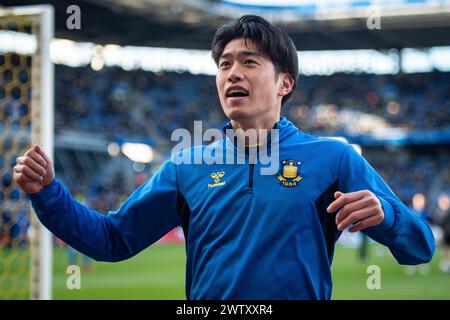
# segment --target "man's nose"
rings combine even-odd
[[[240,67],[235,64],[230,71],[230,72],[228,76],[228,81],[232,82],[236,82],[241,80],[245,77],[244,76],[241,70],[240,71]]]

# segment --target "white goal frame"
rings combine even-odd
[[[37,30],[33,30],[33,34],[36,38],[36,52],[32,54],[32,62],[31,71],[32,79],[31,86],[32,90],[31,105],[32,115],[30,144],[39,143],[53,162],[54,132],[54,67],[50,55],[50,44],[54,37],[54,8],[50,5],[30,5],[32,6],[10,7],[0,8],[0,16],[12,15],[23,16],[32,20]],[[38,220],[33,210],[30,210],[30,219],[31,225],[29,234],[30,246],[30,299],[48,300],[52,299],[52,254],[53,248],[52,235]]]

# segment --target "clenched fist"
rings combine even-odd
[[[382,205],[380,201],[375,194],[368,190],[355,191],[357,192],[344,193],[337,191],[334,195],[336,200],[330,204],[327,210],[330,214],[339,209],[340,210],[336,216],[336,223],[338,230],[342,231],[349,226],[352,225],[349,229],[350,232],[354,232],[362,230],[366,228],[378,225],[383,222],[385,217]]]
[[[24,154],[16,159],[16,164],[13,168],[14,173],[13,176],[14,181],[18,184],[21,189],[28,194],[36,193],[40,191],[54,180],[55,175],[52,163],[48,156],[45,154],[40,145],[35,144],[32,148],[28,149]]]

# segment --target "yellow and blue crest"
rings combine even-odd
[[[302,163],[300,161],[294,160],[288,159],[290,160],[284,160],[281,162],[282,166],[280,170],[280,172],[277,177],[279,180],[281,185],[285,187],[293,187],[297,186],[299,181],[303,178],[299,173],[299,167]]]

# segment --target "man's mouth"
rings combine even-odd
[[[228,98],[241,97],[245,97],[249,95],[249,92],[247,90],[243,89],[232,89],[227,91],[226,96]]]

